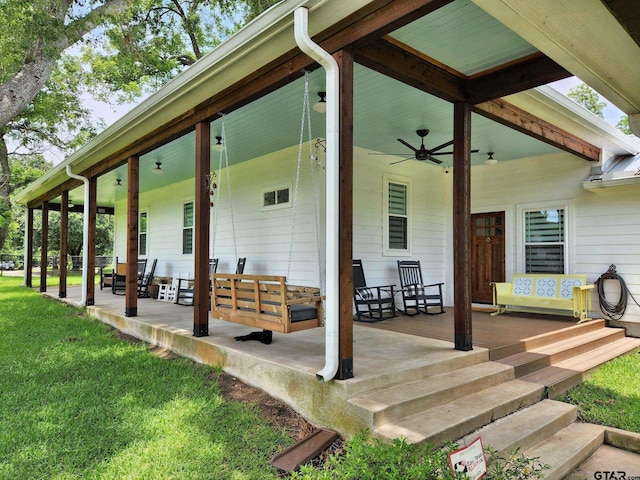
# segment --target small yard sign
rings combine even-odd
[[[472,480],[477,480],[483,478],[487,471],[487,467],[482,445],[481,438],[479,437],[468,445],[452,452],[449,455],[449,462],[451,470],[455,478],[468,478]],[[468,477],[463,477],[464,473]]]

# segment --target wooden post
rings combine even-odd
[[[59,298],[66,298],[67,294],[67,276],[68,244],[68,208],[69,194],[68,190],[64,190],[61,195],[60,218],[60,253],[59,276]]]
[[[138,263],[139,207],[139,157],[133,156],[128,158],[128,186],[127,209],[127,267],[125,297],[125,316],[129,317],[133,317],[137,316],[137,283]]]
[[[210,121],[204,121],[196,124],[195,128],[196,140],[195,165],[195,208],[194,229],[195,233],[194,244],[194,271],[195,275],[194,298],[194,321],[193,334],[197,337],[208,336],[209,304],[209,258],[210,224],[209,188],[210,180]]]
[[[48,229],[49,207],[49,203],[45,200],[42,205],[42,219],[41,242],[41,258],[40,265],[41,269],[40,274],[40,292],[47,292],[47,283],[46,279],[47,275],[47,264],[48,242]]]
[[[89,244],[83,246],[83,252],[87,257],[87,276],[88,280],[87,284],[86,301],[86,305],[90,306],[95,304],[95,265],[96,247],[97,199],[97,177],[94,176],[89,178],[89,236]]]
[[[27,207],[27,212],[25,250],[25,286],[29,288],[33,287],[32,275],[33,271],[33,255],[34,233],[34,208]]]
[[[341,50],[334,55],[339,67],[339,93],[340,97],[339,110],[339,246],[339,310],[340,314],[339,323],[339,363],[336,378],[343,380],[354,377],[353,354],[353,273],[352,255],[353,235],[353,87],[353,56],[350,50]]]
[[[471,142],[471,106],[465,102],[454,103],[453,186],[453,231],[454,253],[454,290],[455,294],[454,315],[455,349],[465,351],[472,350],[472,319],[471,314],[472,292],[471,261],[471,204],[470,200],[471,190],[471,164],[470,160]]]

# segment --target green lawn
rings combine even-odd
[[[82,314],[81,310],[69,307],[21,287],[22,278],[1,277],[0,286],[0,479],[143,478],[212,479],[276,478],[277,472],[267,464],[272,455],[291,443],[286,433],[268,425],[257,409],[223,399],[217,386],[217,370],[182,359],[165,360],[154,355],[145,344],[127,342],[117,338],[111,328]]]
[[[577,405],[579,410],[579,416],[583,421],[615,427],[634,432],[640,433],[640,353],[632,353],[617,358],[604,364],[589,376],[585,382],[567,392],[562,400]]]
[[[217,370],[180,358],[169,360],[159,358],[144,344],[120,340],[111,328],[83,314],[81,310],[43,297],[34,291],[21,287],[22,277],[0,277],[0,479],[50,479],[101,478],[136,479],[268,479],[282,477],[267,464],[272,455],[292,443],[285,431],[269,426],[257,408],[225,400],[220,393]],[[344,456],[333,458],[321,468],[306,467],[294,477],[304,479],[396,479],[451,478],[446,461],[446,453],[429,445],[408,445],[400,441],[388,445],[370,441],[365,434],[346,443]],[[610,362],[598,370],[584,385],[570,391],[567,400],[578,403],[583,420],[640,432],[640,354],[631,354]],[[505,459],[493,457],[487,480],[508,480],[518,478],[542,478],[543,470],[524,476],[537,463],[533,460],[516,455]],[[80,277],[73,277],[69,284],[81,283]]]

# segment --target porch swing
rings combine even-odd
[[[297,164],[296,180],[293,201],[293,214],[289,252],[287,276],[216,273],[212,273],[211,312],[213,318],[262,329],[263,330],[234,338],[239,341],[258,340],[265,344],[271,343],[272,332],[290,333],[321,326],[323,321],[322,295],[319,288],[292,286],[287,284],[287,278],[290,274],[293,248],[304,131],[306,114],[309,139],[309,145],[311,151],[311,134],[308,85],[308,74],[306,74],[303,108]],[[316,244],[320,285],[322,285],[319,248],[317,202],[314,187],[314,208],[316,216]],[[222,159],[224,154],[227,176],[227,186],[231,200],[227,152],[226,148],[221,152],[219,173],[222,169]],[[314,157],[310,154],[312,187],[315,185],[313,173],[314,169],[313,163]],[[224,117],[222,121],[222,142],[226,147]],[[231,219],[232,224],[235,247],[235,230]],[[217,207],[220,191],[215,202]]]

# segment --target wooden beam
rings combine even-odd
[[[43,202],[42,207],[41,220],[42,218],[41,233],[41,249],[40,272],[40,292],[47,292],[47,265],[48,261],[47,257],[48,251],[49,212],[48,206],[48,202]]]
[[[466,78],[448,69],[438,62],[423,55],[418,52],[391,39],[387,38],[376,41],[365,47],[356,50],[355,59],[358,63],[378,72],[414,87],[420,90],[451,102],[462,101],[466,98]]]
[[[455,349],[465,351],[472,350],[472,309],[471,242],[471,110],[470,104],[459,102],[454,105],[453,184],[453,227],[454,249],[454,290],[455,294],[454,311],[454,335]]]
[[[26,235],[25,254],[26,258],[25,263],[25,287],[32,288],[33,284],[32,280],[33,266],[33,256],[34,234],[34,208],[27,207]]]
[[[127,267],[125,295],[125,316],[129,317],[133,317],[137,316],[137,280],[138,266],[137,264],[139,252],[138,242],[139,230],[139,157],[133,156],[128,159],[128,185],[127,208]]]
[[[60,253],[59,276],[59,298],[66,298],[67,294],[67,272],[68,250],[68,205],[69,191],[62,192],[60,208]]]
[[[214,120],[220,112],[229,113],[270,93],[304,75],[304,70],[313,70],[319,66],[296,47],[268,64],[220,92],[116,152],[79,174],[88,178],[101,175],[123,164],[132,156],[139,156],[163,145],[191,131],[198,122]],[[415,20],[451,2],[453,0],[378,0],[314,37],[314,41],[330,52],[336,52],[353,44],[363,45]],[[28,206],[35,206],[46,200],[56,198],[65,190],[70,190],[80,185],[77,180],[71,179],[30,202]]]
[[[210,147],[210,122],[204,121],[197,124],[195,130],[196,139],[195,144],[195,189],[194,240],[195,282],[193,304],[194,302],[194,321],[193,334],[197,337],[208,336],[209,302],[209,259],[210,225]]]
[[[454,0],[379,0],[355,13],[337,25],[336,32],[324,32],[319,35],[318,41],[324,49],[333,52],[349,47],[355,51],[370,42],[378,39],[452,2]]]
[[[617,20],[627,32],[637,45],[640,46],[640,15],[638,15],[638,5],[637,1],[621,0],[601,0]]]
[[[89,245],[83,245],[83,254],[87,256],[87,282],[86,305],[90,306],[95,304],[95,268],[97,229],[96,230],[97,214],[97,177],[89,177],[89,219],[83,219],[83,221],[89,221]]]
[[[572,74],[545,55],[538,53],[499,68],[471,77],[467,83],[467,102],[473,104],[479,103],[513,94],[572,76]]]
[[[553,146],[589,161],[599,161],[601,149],[596,146],[517,107],[502,99],[498,99],[478,104],[473,106],[473,111],[485,117],[533,137]]]
[[[354,81],[353,56],[349,50],[342,50],[334,55],[339,67],[339,214],[339,361],[337,378],[342,380],[354,377],[353,352],[353,264],[352,260],[353,242],[353,100]]]

